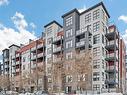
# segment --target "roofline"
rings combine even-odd
[[[6,48],[1,51],[10,50]]]
[[[9,48],[13,46],[19,47],[20,49],[20,46],[13,44],[9,46]]]
[[[78,10],[75,8],[76,9],[72,9],[72,10],[68,12],[63,15],[62,14],[62,18],[63,18],[68,15],[74,12],[78,12],[76,13],[80,14]]]
[[[101,5],[102,5],[102,6],[104,9],[109,18],[110,18],[110,16],[103,2],[101,2],[97,4],[92,7],[91,7],[87,9],[81,13],[79,14],[81,15],[97,7]]]
[[[45,28],[50,25],[54,23],[55,23],[62,28],[63,26],[58,23],[58,22],[54,20],[44,26],[44,28]]]

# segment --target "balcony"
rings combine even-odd
[[[37,58],[40,58],[44,56],[44,53],[38,53],[37,56]]]
[[[76,36],[82,35],[83,34],[88,31],[86,26],[85,28],[83,28],[79,30],[76,31]],[[90,28],[89,30],[89,34],[92,34]]]
[[[86,53],[87,52],[83,50],[81,51],[75,55],[76,59],[80,59],[84,57],[85,57]]]
[[[20,61],[16,61],[16,65],[19,65],[20,63]]]
[[[39,49],[45,46],[43,45],[45,44],[39,44],[38,46],[37,44],[37,49]]]
[[[61,51],[62,50],[62,46],[58,46],[60,47],[54,47],[53,52],[53,53],[57,53]]]
[[[5,60],[3,61],[8,62],[9,60],[9,58],[5,58]]]
[[[16,57],[19,57],[21,55],[18,53],[17,52]]]
[[[30,67],[33,69],[35,69],[37,65],[37,67],[42,67],[44,63],[42,62],[38,62],[36,66],[36,63],[32,63],[34,64]]]
[[[118,61],[118,54],[110,53],[112,54],[107,54],[106,58],[104,59],[107,61]]]
[[[53,38],[53,42],[54,44],[60,41],[62,41],[60,40],[64,38],[62,36],[58,36]]]
[[[118,39],[119,36],[119,33],[115,29],[112,29],[112,30],[111,29],[109,31],[107,31],[106,35],[105,35],[108,40],[115,40],[115,38]],[[115,36],[117,36],[115,37]]]
[[[5,65],[4,68],[9,68],[9,65]]]
[[[20,68],[18,68],[17,67],[16,72],[20,72]]]
[[[109,73],[113,73],[118,72],[118,68],[114,68],[114,66],[107,66],[106,70],[105,71]]]
[[[31,47],[31,50],[32,52],[36,50],[36,49],[35,45],[32,49]]]
[[[55,57],[53,60],[54,63],[59,62],[63,61],[62,60],[62,58],[61,57],[57,58],[59,57]]]
[[[35,60],[36,58],[36,54],[34,54],[31,56],[31,60]]]
[[[79,48],[85,46],[85,39],[81,39],[80,41],[76,43],[76,48]]]
[[[109,78],[111,79],[106,79],[105,82],[107,84],[113,84],[111,85],[115,84],[114,85],[119,83],[115,81],[117,80],[114,80],[114,78]]]
[[[117,51],[118,49],[118,43],[116,41],[116,43],[113,41],[109,41],[111,42],[108,42],[105,48],[110,51],[111,51],[115,50],[115,47]]]

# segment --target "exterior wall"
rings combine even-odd
[[[125,58],[126,66],[126,91],[125,89],[126,92],[124,93],[127,93],[127,54]]]
[[[93,35],[94,36],[98,34],[100,35],[100,39],[99,37],[100,42],[98,44],[94,44],[93,41],[94,40],[91,40],[92,42],[92,51],[93,49],[93,48],[100,47],[100,53],[98,57],[97,55],[97,59],[94,55],[93,57],[93,61],[94,60],[100,59],[100,65],[99,63],[100,67],[99,69],[93,69],[93,73],[95,72],[99,72],[100,74],[100,80],[98,81],[92,81],[93,83],[93,85],[100,85],[100,89],[98,90],[99,92],[104,89],[105,89],[105,81],[106,77],[104,76],[104,80],[101,78],[103,78],[102,75],[102,71],[106,76],[105,71],[106,66],[105,63],[106,65],[105,59],[105,55],[102,54],[102,47],[104,48],[104,52],[105,50],[106,52],[105,45],[106,40],[104,40],[104,43],[102,43],[102,35],[103,35],[105,39],[105,36],[106,31],[103,31],[103,29],[102,22],[103,22],[105,27],[108,28],[107,21],[102,19],[104,18],[103,17],[102,10],[104,11],[104,15],[108,18],[108,17],[105,12],[102,6],[101,6],[94,8],[95,9],[89,11],[85,13],[80,16],[80,29],[81,29],[88,26],[89,24],[91,27],[92,36],[91,38],[93,39]],[[99,21],[100,22],[100,26],[99,31],[95,32],[93,32],[93,24]],[[100,17],[98,19],[94,20],[93,19],[93,12],[99,9],[99,11]],[[91,21],[89,23],[85,23],[85,16],[89,14],[91,14]],[[103,69],[102,59],[103,60],[104,60],[104,65],[105,65]],[[106,54],[105,51],[104,54]]]
[[[124,42],[122,38],[120,41],[120,84],[121,92],[124,93],[125,93],[125,84],[126,82],[125,83],[126,77],[126,63],[125,59],[126,55],[126,47]]]
[[[9,47],[9,64],[10,62],[9,66],[10,70],[9,68],[10,81],[10,85],[12,90],[13,90],[15,89],[15,85],[16,79],[15,80],[16,72],[16,67],[15,69],[16,65],[16,61],[15,57],[16,55],[16,51],[21,47],[14,45],[13,45]]]
[[[46,56],[46,72],[47,80],[48,84],[47,82],[48,87],[47,88],[49,92],[52,88],[51,85],[51,80],[52,82],[51,77],[51,73],[48,73],[48,69],[51,69],[51,65],[50,62],[53,61],[53,54],[52,53],[53,49],[52,42],[54,38],[57,34],[57,33],[60,29],[60,26],[55,23],[54,23],[50,24],[50,25],[45,27],[45,33],[44,31],[45,35],[45,44],[46,48],[45,52]],[[49,32],[48,29],[51,28],[50,33],[49,35],[48,32]],[[50,42],[47,41],[50,39]],[[50,53],[49,51],[50,48]]]
[[[94,91],[100,93],[106,90],[107,91],[112,90],[110,91],[115,91],[115,92],[121,88],[121,92],[125,93],[125,46],[123,41],[122,40],[120,45],[119,42],[119,33],[118,34],[118,38],[116,38],[116,34],[112,35],[113,37],[113,58],[116,58],[118,55],[118,60],[114,59],[110,61],[106,60],[107,57],[111,57],[108,49],[106,48],[111,42],[107,37],[106,35],[111,32],[108,28],[108,21],[109,17],[103,5],[103,4],[98,5],[90,8],[82,13],[79,13],[77,9],[75,9],[71,11],[63,16],[63,27],[56,22],[54,21],[44,26],[45,30],[41,39],[37,39],[34,41],[32,41],[26,45],[22,47],[19,47],[15,45],[10,46],[8,51],[3,51],[4,73],[10,76],[10,83],[11,89],[18,89],[22,84],[22,89],[23,87],[26,91],[30,91],[32,92],[35,90],[48,90],[49,92],[53,89],[57,87],[59,92],[60,91],[64,91],[67,93],[75,93],[79,90],[83,91],[88,90]],[[88,72],[90,76],[87,80],[91,83],[90,84],[85,82],[83,83],[85,88],[81,89],[79,88],[79,84],[77,76],[78,76],[78,72],[72,71],[72,67],[77,64],[81,64],[80,63],[81,60],[78,59],[84,57],[86,49],[87,50],[91,50],[92,52],[92,66],[90,70],[86,72]],[[63,62],[62,66],[66,69],[60,74],[59,73],[60,77],[62,77],[60,81],[56,81],[59,83],[55,84],[52,78],[52,71],[54,64],[58,63],[62,63]],[[99,18],[98,18],[94,20],[93,18],[93,14],[95,10],[99,10]],[[98,30],[94,32],[94,26],[93,26],[95,22],[99,22]],[[88,14],[91,14],[91,21],[86,23],[85,19]],[[71,25],[66,26],[66,20],[71,17],[72,21]],[[5,68],[7,64],[5,66],[5,60],[9,63],[9,67],[6,67],[10,70],[5,71]],[[71,36],[67,37],[67,31],[69,30],[72,29],[72,32]],[[95,42],[94,36],[99,35],[97,44],[93,42]],[[72,45],[67,48],[67,44],[65,44],[69,41],[72,41]],[[67,60],[67,53],[71,52],[71,58]],[[61,49],[56,53],[54,50],[61,46]],[[71,76],[71,82],[67,82],[68,78],[68,75]],[[57,37],[61,37],[58,41],[54,43],[54,41]],[[97,63],[98,68],[94,68],[94,61],[96,65]],[[79,42],[84,42],[83,46],[80,46]],[[113,67],[112,69],[110,65],[108,64],[113,63]],[[84,32],[79,35],[76,34],[79,32]],[[118,50],[114,46],[118,44]],[[89,66],[88,63],[85,69],[88,69]],[[59,65],[54,69],[60,68]],[[109,80],[111,76],[113,80]],[[5,52],[7,52],[5,57],[4,58]],[[94,75],[95,73],[99,73],[95,76]],[[113,32],[117,32],[119,31],[115,30]],[[62,76],[62,73],[66,74]],[[119,55],[119,50],[121,51]],[[58,34],[62,32],[62,34]],[[99,49],[95,49],[99,47]],[[5,59],[9,59],[8,61]],[[85,87],[88,86],[89,84],[89,87]],[[70,68],[69,70],[67,69]]]

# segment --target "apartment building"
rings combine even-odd
[[[9,49],[5,49],[1,52],[3,52],[2,56],[3,54],[3,63],[1,68],[3,68],[2,72],[0,73],[4,73],[2,74],[6,76],[4,76],[5,78],[6,83],[8,83],[7,88],[8,89],[10,89],[9,78],[9,69],[10,71],[9,64]]]
[[[48,86],[47,89],[49,91],[51,91],[52,87],[52,79],[51,72],[50,72],[52,68],[51,69],[52,64],[51,64],[53,61],[53,44],[52,43],[54,38],[55,40],[55,38],[57,34],[57,32],[59,32],[61,30],[62,26],[58,23],[55,21],[53,21],[44,26],[45,30],[44,32],[45,36],[45,44],[46,48],[45,52],[46,56],[46,69],[47,83],[48,83],[47,86]]]
[[[65,55],[63,56],[67,56],[69,52],[71,58],[73,54],[72,51],[75,51],[77,47],[78,48],[87,50],[91,49],[93,53],[93,65],[97,65],[97,68],[94,68],[95,66],[91,69],[93,69],[92,76],[93,76],[92,83],[92,87],[93,91],[96,91],[101,92],[102,89],[105,88],[105,78],[106,80],[105,73],[105,62],[106,64],[105,57],[105,50],[106,52],[105,45],[105,34],[107,29],[108,31],[108,18],[110,17],[103,3],[102,2],[88,9],[81,13],[79,13],[77,9],[75,9],[69,12],[62,16],[64,21],[63,28],[65,34],[66,39],[64,39],[64,47],[66,48],[64,52]],[[74,91],[78,90],[77,89],[76,85],[74,88],[74,86],[66,89],[70,89],[70,93],[72,89]],[[67,37],[67,33],[69,30],[70,29],[72,33],[69,34],[71,34],[70,37]],[[70,43],[69,45],[67,44]]]
[[[17,69],[17,66],[16,59],[17,61],[16,56],[16,49],[17,51],[20,47],[20,46],[13,44],[10,46],[9,47],[9,72],[10,86],[11,88],[9,89],[14,90],[15,88],[16,78],[14,78],[18,75],[16,74],[20,71],[15,70]]]
[[[124,93],[125,91],[125,46],[124,41],[120,39],[120,35],[118,30],[115,25],[109,25],[109,21],[108,21],[110,17],[102,1],[101,2],[87,9],[81,13],[76,9],[71,10],[62,16],[63,20],[63,27],[57,21],[53,21],[44,26],[45,29],[42,37],[35,40],[30,40],[28,44],[21,46],[11,45],[8,50],[9,56],[8,55],[9,61],[9,76],[11,81],[10,83],[11,89],[14,89],[18,91],[22,89],[33,92],[35,90],[42,90],[47,91],[51,93],[65,92],[66,93],[85,93],[87,91],[94,93],[111,92],[120,92]],[[3,57],[3,60],[7,59]],[[6,62],[3,61],[5,65]]]

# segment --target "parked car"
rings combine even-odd
[[[27,92],[23,95],[34,95],[34,93]]]
[[[37,91],[33,94],[36,95],[48,95],[48,92],[44,91],[43,91],[39,90],[41,91]]]

